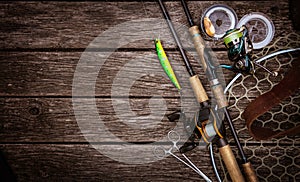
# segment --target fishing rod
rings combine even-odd
[[[171,21],[170,17],[162,1],[163,0],[158,0],[161,9],[172,34],[178,47],[182,57],[184,61],[185,66],[190,76],[189,80],[197,100],[200,104],[201,109],[199,113],[204,113],[203,110],[206,111],[208,110],[210,113],[209,106],[209,100],[206,91],[205,91],[201,82],[198,76],[193,70],[189,60],[184,50],[180,40]],[[243,182],[244,180],[233,153],[226,139],[221,135],[219,135],[217,142],[220,153],[227,168],[232,180],[238,182]],[[218,104],[221,104],[219,108],[223,108],[223,104],[227,106],[226,103],[228,103],[223,101],[226,100],[224,95],[217,95],[222,97],[216,99],[219,100]],[[221,86],[217,86],[215,91],[223,92],[223,88]],[[199,130],[202,135],[201,128],[196,125]],[[227,113],[225,112],[225,115],[230,115]],[[194,25],[192,21],[190,22]],[[200,44],[203,45],[205,44]],[[216,129],[218,128],[213,128]]]
[[[211,65],[210,60],[204,58],[209,58],[209,54],[205,49],[205,44],[201,36],[200,37],[200,32],[198,27],[194,22],[192,18],[191,14],[185,0],[181,0],[181,3],[183,7],[185,13],[190,26],[189,31],[191,35],[193,38],[194,45],[199,56],[204,70],[208,76],[213,93],[215,95],[217,102],[219,110],[220,109],[224,112],[230,128],[232,134],[238,149],[242,159],[242,164],[244,171],[246,174],[248,181],[254,182],[258,180],[254,170],[251,164],[247,159],[240,142],[236,131],[231,118],[227,109],[228,103],[224,94],[223,88],[221,84],[219,82],[217,77],[213,74],[211,73],[214,73],[213,69],[215,69],[208,65]]]

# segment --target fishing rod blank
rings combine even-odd
[[[228,103],[224,94],[223,88],[221,84],[219,83],[218,78],[214,75],[210,75],[210,73],[214,73],[212,69],[207,62],[205,62],[210,60],[204,58],[208,58],[210,57],[206,54],[210,54],[205,50],[205,44],[200,34],[199,28],[194,23],[191,14],[185,1],[186,0],[181,0],[181,3],[183,7],[185,13],[190,26],[190,27],[189,31],[193,38],[195,48],[200,58],[200,60],[205,71],[208,75],[210,79],[210,82],[213,93],[215,96],[218,104],[218,108],[225,112],[225,117],[226,117],[231,131],[234,139],[236,143],[240,154],[243,161],[243,167],[247,177],[248,181],[254,182],[258,180],[256,175],[251,164],[247,159],[245,155],[237,134],[228,111],[227,109]]]
[[[186,55],[179,38],[172,23],[169,15],[162,1],[163,0],[158,0],[161,9],[168,25],[177,45],[184,60],[185,65],[191,77],[190,78],[190,82],[192,86],[195,95],[198,101],[201,105],[203,104],[208,105],[208,97],[205,91],[199,78],[194,72],[190,63]],[[242,182],[244,181],[244,179],[239,168],[233,153],[230,147],[225,138],[221,138],[218,140],[218,144],[219,150],[226,166],[233,181]],[[217,87],[217,90],[224,92],[222,87]],[[193,23],[192,19],[190,17],[191,23]],[[201,55],[200,58],[205,59]],[[219,100],[224,98],[216,98],[219,99]],[[198,44],[201,45],[205,45],[203,44]],[[200,36],[200,34],[197,35]],[[203,50],[202,47],[201,50]],[[221,103],[224,104],[224,102]],[[219,89],[222,88],[221,90]]]
[[[198,75],[195,74],[193,70],[189,60],[184,50],[180,40],[171,21],[170,17],[162,1],[160,0],[158,2],[168,25],[181,54],[182,57],[184,61],[185,66],[190,76],[191,76],[189,80],[194,92],[197,99],[199,103],[201,103],[205,106],[207,106],[208,105],[207,100],[208,102],[208,97],[200,80],[198,76]]]

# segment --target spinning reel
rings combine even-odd
[[[253,46],[251,40],[250,40],[248,31],[247,27],[243,25],[241,28],[233,29],[228,30],[224,36],[223,40],[226,48],[227,48],[227,52],[229,60],[234,63],[232,64],[234,65],[229,65],[223,64],[219,65],[223,68],[225,68],[238,73],[250,74],[254,74],[255,72],[255,66],[259,66],[260,67],[270,74],[274,76],[277,76],[278,72],[272,72],[265,67],[252,60],[252,56]]]
[[[245,25],[241,27],[242,28],[228,30],[224,36],[223,40],[227,50],[228,57],[231,62],[233,62],[233,65],[226,65],[222,64],[221,67],[231,70],[235,72],[250,74],[254,74],[254,64],[252,60],[252,53],[253,47],[249,37],[248,30]]]

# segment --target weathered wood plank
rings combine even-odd
[[[73,92],[73,94],[86,95],[91,95],[82,88],[90,90],[95,90],[95,95],[99,97],[118,96],[152,96],[156,94],[169,97],[172,96],[178,97],[178,93],[165,74],[159,63],[158,59],[155,52],[150,51],[148,52],[113,52],[108,59],[101,59],[106,62],[101,66],[101,61],[97,60],[100,56],[107,52],[99,52],[91,53],[92,57],[96,61],[90,61],[81,57],[83,54],[79,52],[18,52],[4,52],[0,53],[0,66],[2,71],[0,73],[0,96],[71,96],[73,88],[79,90],[78,92]],[[168,55],[180,82],[187,94],[186,95],[193,96],[188,81],[188,75],[183,64],[181,57],[177,51],[167,51]],[[200,78],[210,97],[211,94],[207,78],[196,59],[191,51],[189,55],[196,72],[200,75]],[[230,64],[225,51],[214,52],[219,63],[226,63]],[[232,72],[224,69],[222,69],[226,84],[236,75]],[[263,83],[259,85],[262,92],[270,90],[270,83]],[[236,96],[245,94],[239,87],[233,89]],[[253,92],[249,92],[247,97],[258,97],[257,93]],[[256,83],[256,80],[250,78],[246,80],[250,85]],[[255,73],[259,76],[266,74],[261,69]],[[75,72],[79,74],[75,81]],[[272,63],[267,66],[272,70]],[[93,87],[93,82],[96,82],[95,89]],[[282,79],[279,75],[276,79]],[[92,79],[94,75],[96,81]],[[73,83],[78,83],[77,87]]]
[[[55,53],[51,52],[4,52],[0,53],[0,66],[2,71],[0,73],[0,96],[72,96],[72,85],[74,81],[79,84],[80,88],[87,88],[95,82],[91,77],[96,76],[95,96],[112,96],[112,89],[115,89],[117,96],[151,96],[157,94],[165,96],[178,96],[176,89],[167,78],[160,65],[155,52],[150,51],[148,52],[113,52],[108,59],[100,59],[101,55],[108,53],[99,52],[91,53],[91,57],[96,61],[91,61],[87,58],[82,58],[82,52],[59,52]],[[168,51],[169,58],[174,68],[183,87],[189,88],[188,76],[178,51]],[[207,79],[198,63],[191,55],[189,55],[196,72],[200,74],[201,80],[206,87],[208,92],[210,90]],[[220,63],[228,62],[226,53],[222,52],[215,53]],[[227,82],[233,77],[234,73],[225,70],[224,73]],[[79,72],[78,79],[73,80],[75,71]],[[101,61],[105,62],[100,68]]]
[[[71,99],[44,99],[4,99],[1,103],[1,113],[3,113],[1,121],[1,133],[3,141],[12,142],[22,141],[39,142],[86,142],[75,119],[72,103]],[[106,123],[110,131],[123,138],[124,140],[149,141],[161,136],[161,133],[156,130],[160,130],[165,133],[167,128],[171,129],[174,124],[166,122],[166,118],[156,126],[149,129],[142,130],[136,129],[128,129],[125,124],[120,123],[115,115],[111,99],[98,99],[98,106],[102,121]],[[134,108],[134,112],[137,112],[140,116],[149,114],[150,109],[146,106],[137,108],[135,104]],[[150,118],[146,124],[158,123],[159,115],[155,115]],[[135,101],[130,103],[137,103],[140,105],[147,104],[147,102],[139,102],[144,99],[131,99]],[[110,141],[110,138],[100,137],[98,142],[105,142]],[[88,113],[92,106],[92,102],[91,105],[85,107],[82,111]],[[175,100],[169,99],[169,105],[173,102],[173,107],[177,105]],[[98,136],[91,128],[91,135]],[[171,111],[176,109],[169,106]],[[96,122],[93,126],[97,126]],[[124,110],[126,112],[125,107]]]
[[[176,99],[166,98],[164,101],[159,98],[146,99],[136,98],[131,98],[129,101],[124,98],[107,99],[103,98],[96,99],[96,103],[97,107],[96,111],[100,117],[98,120],[93,119],[93,103],[91,98],[76,98],[72,104],[72,98],[0,98],[0,114],[0,142],[16,143],[27,142],[46,142],[50,143],[61,142],[81,142],[85,143],[88,139],[93,142],[120,142],[105,134],[101,124],[104,123],[105,128],[112,133],[118,138],[124,141],[140,143],[158,141],[177,125],[168,121],[165,115],[174,112],[182,106],[187,115],[191,117],[197,106],[193,98],[189,100],[183,101]],[[260,142],[255,141],[250,137],[245,125],[244,121],[237,120],[234,124],[238,132],[242,143],[247,142],[247,143],[260,144]],[[281,140],[265,141],[265,143],[277,141],[287,144],[299,143],[299,138],[287,137]],[[229,111],[233,118],[237,117],[240,113],[236,110]],[[232,141],[231,132],[227,129],[228,138]]]
[[[93,105],[92,98],[78,97],[74,102],[80,105],[80,100],[89,101],[80,108],[81,113],[87,115],[85,119],[89,128],[83,132],[76,121],[72,99],[72,86],[75,69],[82,52],[95,37],[112,27],[129,20],[135,20],[147,17],[163,18],[156,2],[115,2],[8,2],[0,4],[1,25],[0,30],[0,50],[0,97],[0,149],[4,151],[10,164],[18,177],[19,181],[101,181],[105,180],[122,181],[195,181],[199,179],[197,175],[171,157],[161,161],[137,166],[116,162],[101,154],[89,145],[83,133],[94,139],[94,145],[107,144],[107,150],[114,148],[121,150],[119,140],[113,140],[108,136],[99,135],[99,122],[89,122],[94,118],[89,114]],[[170,113],[180,107],[179,94],[166,77],[155,74],[159,65],[153,49],[153,42],[149,40],[138,40],[122,46],[129,49],[112,54],[98,75],[95,90],[97,111],[110,132],[123,141],[143,144],[159,140],[176,124],[168,122],[163,112]],[[258,174],[261,181],[300,181],[298,159],[300,154],[299,147],[299,138],[285,138],[278,140],[259,142],[252,140],[247,131],[244,122],[239,120],[234,123],[246,152]],[[247,13],[258,11],[265,13],[274,21],[276,32],[275,37],[286,34],[292,30],[289,14],[288,0],[283,2],[277,1],[202,2],[198,1],[188,2],[195,20],[198,21],[204,9],[216,3],[224,3],[234,8],[240,18]],[[215,180],[210,164],[207,151],[197,149],[188,154],[196,164]],[[166,5],[174,22],[186,25],[186,20],[179,2],[167,1]],[[174,67],[179,68],[183,65],[177,50],[172,50],[168,52]],[[145,65],[141,70],[138,65],[128,64],[132,59],[139,61],[157,61],[154,65]],[[115,77],[126,64],[131,74],[123,74],[118,83]],[[225,52],[219,51],[217,56],[222,63],[227,61]],[[91,81],[84,82],[88,75],[82,74],[80,80],[83,87],[88,86]],[[161,34],[164,40],[174,40],[166,30]],[[184,85],[188,85],[186,72],[183,68],[184,74],[180,76]],[[95,61],[93,65],[84,65],[84,71],[99,66]],[[227,83],[234,74],[225,70],[225,76]],[[120,157],[135,161],[136,155],[126,156],[121,153]],[[114,46],[108,43],[96,48],[104,52],[104,48]],[[164,101],[160,97],[150,98],[154,95],[164,96],[167,109],[162,106]],[[187,48],[191,46],[188,37],[182,41]],[[118,37],[120,29],[105,38]],[[163,45],[168,48],[175,48],[171,41]],[[207,78],[201,74],[204,85],[208,88]],[[197,73],[202,72],[200,67],[193,61]],[[141,148],[131,154],[141,153],[145,147],[141,145]],[[137,79],[133,78],[134,82],[127,82],[135,75],[142,76]],[[231,111],[233,118],[240,114],[236,111]],[[134,37],[133,32],[127,32],[128,38]],[[233,142],[230,132],[227,128],[228,138]],[[262,85],[263,90],[269,90],[268,85]],[[183,104],[195,103],[192,96],[190,101]],[[223,45],[213,45],[214,48],[223,48]],[[139,27],[138,31],[145,33],[145,29]],[[256,97],[255,93],[249,93],[249,97]],[[138,115],[138,119],[132,119],[132,115]],[[111,92],[113,82],[116,90]],[[164,28],[153,26],[154,30]],[[246,105],[246,101],[241,101],[241,105]],[[126,105],[128,95],[130,103]],[[233,153],[237,154],[236,146]],[[235,93],[240,94],[238,88]]]
[[[0,147],[7,155],[7,159],[11,165],[17,176],[20,181],[37,181],[42,180],[53,181],[57,180],[68,181],[72,180],[73,181],[105,181],[109,180],[116,181],[140,181],[147,180],[156,181],[175,180],[192,181],[199,180],[199,176],[184,166],[179,163],[174,159],[170,157],[166,159],[152,163],[140,165],[136,165],[117,162],[103,155],[89,145],[5,145]],[[198,160],[196,164],[201,164],[202,170],[209,168],[209,160],[204,160],[208,158],[208,153],[206,152]],[[204,170],[208,175],[212,176],[212,170]],[[147,147],[141,147],[139,151],[143,151]],[[135,156],[131,156],[131,160],[136,160]],[[131,151],[135,153],[137,151]]]
[[[86,48],[91,41],[100,34],[109,29],[124,22],[132,20],[138,20],[144,18],[163,18],[162,14],[156,2],[105,2],[100,2],[25,2],[1,3],[0,8],[1,16],[0,41],[1,49],[20,49],[52,48],[56,49],[67,48]],[[292,24],[289,18],[289,11],[288,0],[284,1],[245,1],[215,2],[193,1],[188,3],[195,20],[198,23],[202,14],[206,8],[214,4],[226,4],[232,7],[236,12],[239,18],[250,12],[261,12],[266,14],[273,20],[276,31],[275,37],[286,34],[292,30]],[[179,1],[175,2],[169,0],[166,4],[173,21],[183,25],[187,25],[186,17],[184,16],[182,8]],[[153,42],[150,40],[141,40],[123,46],[125,48],[153,48]],[[139,26],[130,30],[132,30],[151,34],[150,30],[156,30],[155,26],[149,30],[145,30]],[[112,32],[111,40],[115,38],[119,39],[117,31],[121,31],[126,30],[126,26]],[[160,29],[160,32],[164,32],[162,38],[166,40],[173,40],[168,32]],[[214,45],[211,41],[209,44],[214,47],[223,48],[223,45]],[[169,44],[165,47],[174,47],[174,44]],[[157,27],[166,28],[161,25]]]
[[[1,106],[1,129],[1,142],[20,142],[24,141],[37,142],[86,142],[79,128],[75,118],[71,99],[41,99],[2,99]],[[126,103],[126,99],[117,99],[113,108],[112,99],[97,99],[97,105],[99,114],[109,130],[117,136],[127,141],[138,142],[142,142],[155,141],[164,135],[175,126],[176,123],[170,123],[165,116],[162,120],[165,112],[168,114],[180,108],[180,101],[177,99],[166,99],[167,111],[163,106],[160,99],[154,99],[150,109],[149,106],[149,99],[130,99],[130,104],[132,111],[125,106],[123,106],[119,103]],[[93,128],[97,129],[97,123],[92,123],[87,117],[87,125],[92,124],[91,128],[87,134],[95,137],[99,136],[98,142],[109,142],[112,140],[108,137],[104,137],[97,134]],[[120,117],[130,119],[134,118],[134,115],[141,116],[136,119],[136,123],[144,127],[144,129],[134,127],[133,125],[126,126],[126,124],[119,121]],[[85,113],[88,118],[89,112],[93,106],[92,102],[78,111]],[[92,99],[75,99],[75,102],[84,101],[88,101]],[[151,109],[158,113],[151,114]],[[117,114],[114,109],[120,110]],[[143,120],[144,115],[147,121]]]
[[[44,180],[51,181],[104,181],[108,180],[113,181],[170,181],[194,181],[198,180],[202,181],[197,174],[170,156],[162,160],[151,163],[135,165],[117,162],[103,155],[89,145],[59,145],[43,144],[29,145],[25,144],[19,145],[2,144],[0,147],[18,178],[19,181],[40,181]],[[290,147],[256,146],[249,146],[245,151],[250,158],[254,167],[257,172],[260,181],[299,181],[299,167],[297,164],[297,158],[300,152],[298,147]],[[216,180],[211,168],[207,150],[198,148],[187,154],[198,167],[214,181]],[[216,157],[219,170],[223,179],[223,175],[218,158]],[[147,150],[147,146],[140,146],[139,151]],[[136,160],[136,156],[132,156],[127,159]],[[118,145],[112,146],[118,148]]]

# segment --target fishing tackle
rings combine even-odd
[[[202,16],[200,25],[202,30],[204,34],[214,39],[218,39],[223,38],[224,43],[228,51],[228,56],[229,60],[234,63],[232,65],[222,64],[221,63],[220,67],[233,71],[237,73],[250,74],[254,74],[255,70],[255,66],[260,67],[273,76],[277,76],[277,72],[272,72],[265,67],[257,63],[252,61],[252,50],[261,48],[265,46],[270,43],[274,35],[274,26],[271,20],[265,15],[257,12],[246,15],[237,23],[237,16],[233,9],[225,5],[214,5],[207,9]],[[266,35],[264,39],[260,40],[263,36],[259,34],[255,34],[253,30],[257,30],[261,28],[255,27],[257,24],[265,26],[266,31]],[[255,26],[249,25],[251,21],[256,21]],[[253,32],[249,32],[246,26],[245,27],[246,23],[249,28]],[[231,22],[230,27],[228,22]],[[234,28],[239,27],[241,28]]]
[[[172,113],[167,116],[170,122],[180,121],[183,122],[185,131],[187,135],[189,138],[188,139],[180,149],[180,152],[183,153],[187,152],[193,149],[197,146],[199,145],[202,140],[207,144],[211,143],[215,143],[219,138],[223,138],[225,135],[225,131],[224,126],[220,120],[219,115],[215,112],[217,111],[212,110],[209,105],[202,107],[200,107],[198,111],[197,110],[192,118],[187,118],[184,112],[178,111],[176,111]]]
[[[190,75],[190,79],[189,80],[195,95],[195,96],[201,107],[200,108],[201,110],[206,108],[206,107],[210,108],[210,103],[206,92],[198,76],[194,72],[187,56],[186,55],[182,45],[178,36],[172,23],[169,15],[162,1],[163,0],[158,0],[161,9],[171,32],[178,47],[182,57],[187,70]],[[241,182],[245,180],[244,179],[238,165],[234,155],[226,139],[224,137],[218,139],[217,142],[219,149],[221,155],[233,181],[237,181]],[[192,19],[188,10],[187,6],[183,0],[181,0],[182,4],[184,8],[190,24],[191,25],[190,32],[193,36],[193,38],[196,48],[197,52],[200,53],[200,58],[203,63],[204,70],[209,73],[213,73],[213,70],[207,69],[207,65],[203,55],[204,49],[203,41],[199,34],[200,32],[198,28],[194,23]],[[226,107],[228,104],[226,99],[224,95],[222,86],[218,80],[214,75],[209,75],[209,78],[213,78],[210,81],[213,86],[213,91],[216,95],[218,104],[228,119],[232,129],[235,131],[233,126],[228,112]],[[244,155],[242,156],[244,163],[248,162]],[[232,133],[236,136],[236,131]],[[237,146],[240,148],[242,146]],[[234,138],[237,139],[237,136]]]
[[[222,64],[221,67],[231,70],[235,72],[250,74],[254,74],[254,64],[252,61],[252,53],[253,47],[249,37],[248,30],[246,26],[242,26],[241,28],[228,30],[223,38],[225,46],[226,46],[227,50],[228,57],[231,62],[233,62],[233,65],[226,65]]]
[[[276,56],[282,54],[284,54],[292,52],[300,51],[300,46],[299,48],[295,48],[282,50],[275,52],[260,58],[259,59],[254,61],[257,65],[258,64],[261,62]],[[225,89],[224,88],[224,93],[226,93],[234,83],[241,75],[242,77],[242,74],[240,73],[238,74],[231,80],[229,84],[228,83]],[[279,73],[275,72],[273,73],[277,74]]]
[[[180,91],[181,89],[181,87],[176,76],[165,52],[161,43],[160,39],[155,39],[155,47],[159,61],[165,72],[175,87]]]
[[[224,112],[225,117],[228,121],[229,127],[238,149],[242,160],[242,164],[247,177],[248,181],[258,181],[257,177],[253,168],[250,163],[247,159],[242,147],[240,141],[227,108],[228,102],[225,97],[223,92],[223,88],[221,84],[219,84],[218,78],[213,75],[213,68],[209,66],[212,60],[208,59],[209,52],[205,51],[205,44],[200,34],[199,27],[194,24],[193,20],[187,5],[185,1],[181,0],[182,5],[188,21],[190,26],[189,30],[191,35],[193,38],[194,45],[199,56],[204,70],[207,74],[213,92],[216,98],[219,110]],[[235,157],[232,152],[229,145],[226,143],[221,143],[226,140],[221,138],[218,142],[219,151],[222,157],[230,175],[233,181],[245,181],[238,166]],[[247,32],[243,32],[245,35],[245,37]]]
[[[188,134],[189,138],[188,142],[187,142],[179,149],[181,153],[184,153],[193,149],[198,145],[196,141],[196,139],[200,139],[203,133],[199,133],[204,131],[201,129],[204,128],[202,123],[201,122],[207,121],[210,113],[208,108],[199,111],[199,115],[193,124],[191,120],[187,119],[184,113],[180,111],[176,111],[168,115],[167,116],[168,120],[172,122],[176,121],[182,118],[187,135]],[[180,91],[181,87],[178,81],[170,63],[166,55],[160,40],[159,39],[155,39],[155,46],[156,50],[160,63],[162,66],[165,72],[176,88]],[[207,142],[207,138],[203,135],[203,139]],[[200,115],[201,113],[201,120],[199,120]],[[196,114],[195,117],[196,119]]]
[[[176,148],[180,153],[192,165],[190,165],[183,161],[170,150],[164,150],[164,154],[170,154],[177,159],[189,167],[196,172],[196,170],[201,170],[194,166],[193,163],[185,157],[185,153],[191,150],[200,145],[201,139],[207,143],[212,164],[214,172],[215,172],[218,182],[222,182],[216,166],[214,157],[213,152],[213,148],[212,143],[215,143],[218,138],[222,138],[225,134],[225,130],[224,125],[218,126],[219,122],[217,122],[217,115],[213,114],[211,118],[209,118],[212,111],[206,112],[209,111],[205,109],[201,109],[197,112],[196,112],[193,118],[187,118],[184,112],[177,111],[169,115],[170,121],[174,121],[179,120],[184,123],[184,127],[186,131],[187,136],[189,136],[188,140],[179,148],[176,145]],[[200,175],[205,178],[201,173]],[[169,134],[168,136],[169,140],[170,140]],[[157,151],[154,152],[157,153]],[[174,145],[174,141],[173,142]]]
[[[277,76],[278,72],[272,72],[265,67],[256,62],[252,60],[252,54],[253,46],[251,41],[249,37],[249,35],[247,27],[243,25],[241,28],[233,29],[227,31],[223,39],[227,50],[228,57],[231,62],[233,62],[233,65],[221,64],[220,67],[225,68],[238,73],[249,74],[254,74],[255,72],[255,66],[261,67],[263,69],[270,74],[274,76]]]
[[[207,144],[213,143],[217,142],[217,140],[224,137],[225,135],[224,125],[220,123],[220,119],[218,116],[214,111],[207,107],[203,108],[201,108],[195,113],[193,118],[187,118],[184,116],[182,118],[185,128],[186,132],[189,137],[188,141],[180,148],[180,153],[184,153],[193,149],[200,144],[201,140],[202,140]],[[192,130],[189,128],[194,128],[194,131],[190,131]],[[183,112],[182,115],[184,115],[185,114]]]

